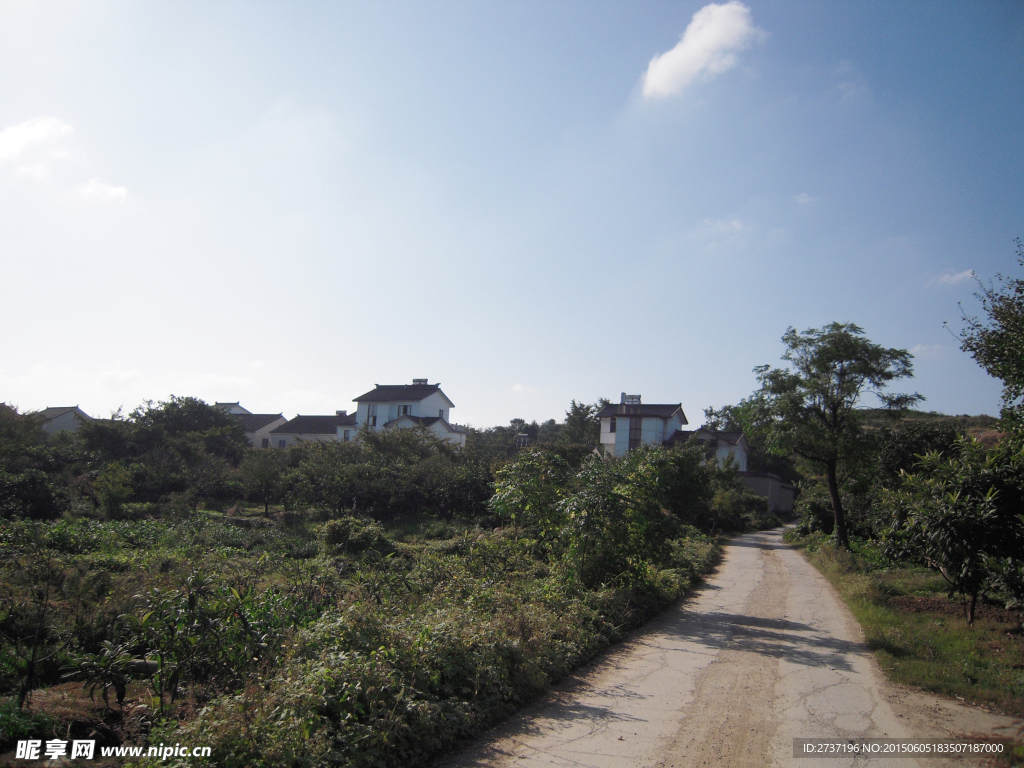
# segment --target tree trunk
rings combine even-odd
[[[969,626],[973,626],[976,605],[978,598],[977,592],[970,595],[970,600],[967,606],[967,621]]]
[[[838,486],[837,475],[837,462],[833,459],[826,462],[826,471],[829,493],[834,513],[835,526],[833,535],[838,546],[848,550],[850,546],[845,522],[845,518]]]

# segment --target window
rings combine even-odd
[[[409,415],[411,407],[410,405],[399,405],[398,408],[398,415],[401,416],[405,415]]]
[[[377,404],[373,403],[368,405],[367,418],[367,426],[374,427],[377,423]]]
[[[628,448],[631,450],[640,446],[642,439],[642,417],[630,416]]]
[[[610,419],[609,432],[615,433],[617,428],[617,422],[616,417],[612,416]]]
[[[439,409],[439,418],[444,418],[444,413],[443,409]]]
[[[286,448],[286,440],[282,439],[278,441],[278,448],[282,449]]]
[[[261,447],[265,449],[270,447],[270,439],[268,438],[263,438],[262,441],[262,445]]]
[[[349,442],[350,440],[350,430],[344,430],[343,433],[343,441],[345,442]]]

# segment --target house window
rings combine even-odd
[[[368,407],[367,426],[374,427],[377,423],[377,404],[369,404]]]
[[[263,438],[262,441],[261,447],[265,449],[270,447],[270,439],[268,438]]]
[[[444,413],[443,409],[439,409],[439,418],[444,418]]]
[[[399,405],[398,408],[398,415],[401,416],[405,415],[409,415],[411,406],[409,405]]]
[[[345,442],[349,442],[350,440],[350,430],[344,430],[343,433],[343,441]]]
[[[631,450],[640,446],[642,438],[642,417],[630,416],[628,448]]]
[[[612,416],[610,419],[609,432],[615,433],[617,428],[617,422],[616,417]]]
[[[286,440],[282,439],[278,441],[278,448],[282,449],[286,448]]]

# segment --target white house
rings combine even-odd
[[[601,424],[600,442],[602,452],[608,456],[623,456],[628,450],[643,445],[664,445],[688,422],[680,404],[642,404],[640,395],[629,395],[622,393],[619,404],[610,404],[601,409],[597,415]]]
[[[273,437],[271,433],[278,427],[284,425],[288,420],[281,414],[250,414],[238,414],[250,446],[258,448],[268,448],[273,446]]]
[[[285,448],[290,447],[300,442],[332,442],[339,440],[339,429],[354,429],[355,425],[354,415],[350,415],[345,411],[337,411],[335,415],[299,415],[270,431],[271,447],[278,448]]]
[[[61,431],[77,431],[82,424],[94,420],[76,405],[71,407],[48,407],[31,415],[40,421],[41,427],[49,436]]]
[[[740,472],[747,472],[749,446],[745,437],[741,431],[717,431],[702,427],[693,431],[682,431],[672,439],[673,443],[692,439],[700,441],[709,453],[714,455],[719,465],[723,465],[727,460],[731,456]]]
[[[439,437],[461,446],[465,445],[466,433],[449,422],[450,409],[455,406],[441,389],[439,384],[428,384],[426,379],[413,379],[412,385],[375,385],[374,389],[354,399],[357,404],[355,419],[356,430],[366,429],[373,432],[395,428],[424,427]]]
[[[250,411],[240,405],[240,402],[215,402],[213,407],[232,415],[251,415]]]
[[[254,414],[241,406],[239,402],[227,403],[215,402],[214,407],[224,412],[237,417],[241,422],[250,447],[265,448],[275,446],[274,438],[271,433],[276,428],[286,423],[287,419],[281,414]]]

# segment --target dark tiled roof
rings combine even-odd
[[[36,412],[32,415],[40,418],[44,421],[49,421],[70,412],[77,411],[79,416],[84,416],[87,420],[92,418],[83,412],[79,411],[78,405],[69,407],[48,407],[40,411]]]
[[[255,432],[276,421],[283,418],[283,414],[236,414],[237,418],[241,421],[245,432]]]
[[[338,426],[356,426],[356,421],[357,415],[355,412],[350,414],[335,417],[337,422]]]
[[[297,415],[296,417],[271,431],[271,434],[336,434],[337,426],[344,426],[342,420],[347,418],[334,415],[311,415],[307,416]]]
[[[420,401],[440,390],[440,384],[431,384],[423,385],[416,384],[412,385],[376,385],[376,388],[354,399],[355,402],[382,402],[405,401]]]
[[[597,418],[606,418],[614,416],[639,416],[665,418],[669,418],[679,411],[682,416],[682,424],[688,424],[687,419],[682,411],[681,404],[640,404],[636,405],[620,404],[608,404],[597,413]]]

